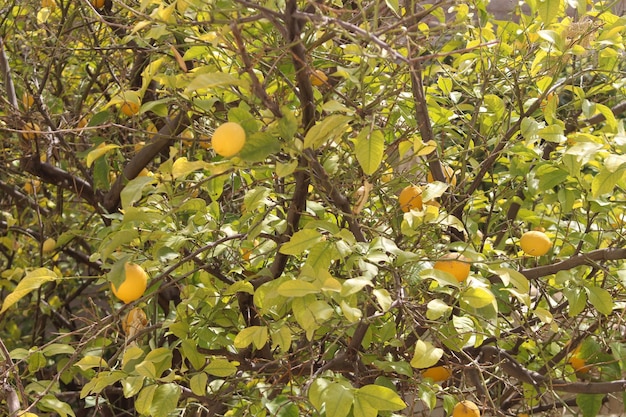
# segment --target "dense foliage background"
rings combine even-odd
[[[0,339],[3,415],[117,416],[132,415],[325,416],[428,415],[433,411],[450,413],[454,404],[465,399],[476,402],[486,415],[514,416],[562,413],[596,416],[603,405],[621,401],[626,388],[625,249],[626,160],[624,42],[626,23],[606,2],[528,0],[499,21],[491,14],[486,1],[425,3],[413,0],[148,0],[105,0],[8,0],[0,6],[0,64],[2,103],[0,110],[0,248],[1,288]],[[125,306],[110,292],[110,282],[120,284],[125,262],[139,263],[150,275],[148,292],[140,300]],[[242,152],[229,160],[216,156],[210,147],[211,132],[226,120],[242,124],[249,138]],[[471,277],[462,283],[431,267],[448,252],[461,252],[472,261]],[[542,227],[554,243],[544,257],[526,257],[518,246],[522,232]],[[423,186],[424,207],[404,213],[398,205],[398,193],[412,183]],[[444,382],[422,377],[421,370],[443,364],[453,373]],[[131,96],[142,103],[138,114],[124,115],[120,105]],[[128,324],[127,313],[138,306],[148,317]]]

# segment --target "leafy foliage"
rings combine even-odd
[[[626,149],[623,61],[625,21],[601,2],[570,2],[530,0],[509,20],[495,20],[484,1],[456,5],[390,1],[303,1],[183,0],[105,1],[102,7],[87,1],[26,0],[2,6],[0,70],[5,104],[1,109],[0,250],[3,304],[0,314],[0,349],[7,382],[2,389],[9,411],[54,415],[183,415],[369,417],[444,408],[448,414],[459,400],[472,399],[487,413],[536,414],[576,406],[585,417],[600,414],[603,403],[625,389],[626,354],[623,326]],[[112,297],[109,283],[119,284],[125,263],[139,263],[150,275],[146,295],[127,306]],[[246,132],[245,148],[231,159],[217,156],[209,144],[212,132],[226,121],[238,123]],[[526,257],[519,248],[519,236],[535,227],[544,230],[554,244],[546,256]],[[461,252],[471,263],[471,277],[460,283],[449,274],[432,268],[436,260],[451,252]],[[409,184],[421,185],[424,206],[404,213],[396,197]],[[438,383],[420,377],[420,370],[445,363],[453,377]],[[148,322],[125,316],[137,306],[147,314]],[[584,359],[586,373],[572,368],[570,357]],[[55,237],[55,249],[43,251],[43,241]]]

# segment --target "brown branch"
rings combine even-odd
[[[2,37],[0,37],[0,74],[2,75],[7,93],[7,99],[14,109],[14,110],[18,110],[18,101],[14,86],[13,79],[11,75],[11,70],[4,46],[4,41]]]
[[[176,136],[189,126],[190,122],[184,111],[180,111],[175,117],[167,119],[166,123],[153,138],[151,143],[141,149],[128,163],[124,168],[121,176],[119,176],[109,191],[104,197],[102,203],[103,207],[108,213],[112,213],[118,209],[120,202],[120,194],[124,186],[126,181],[136,178],[139,173],[160,153],[167,147]]]
[[[506,374],[515,378],[520,381],[533,385],[537,389],[541,386],[549,388],[558,391],[572,393],[603,394],[626,391],[626,379],[603,382],[572,382],[559,379],[552,379],[524,367],[505,351],[494,346],[481,346],[480,351],[483,361],[497,364]]]
[[[520,271],[527,279],[534,279],[553,274],[563,270],[568,270],[583,265],[592,265],[598,261],[609,261],[626,259],[626,248],[607,248],[595,250],[584,254],[576,255],[562,261],[547,265],[526,269]]]
[[[73,192],[79,197],[84,199],[97,210],[100,202],[100,196],[86,180],[75,176],[68,172],[54,166],[48,163],[41,162],[38,153],[22,161],[23,169],[28,172],[38,177],[47,183],[53,184],[69,190]]]
[[[275,101],[271,99],[264,88],[261,84],[254,70],[254,66],[246,49],[237,22],[233,22],[231,25],[232,32],[244,65],[244,69],[250,78],[252,83],[252,89],[258,98],[259,97],[265,106],[277,117],[281,117],[282,115],[278,105]]]

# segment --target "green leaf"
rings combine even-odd
[[[49,394],[44,396],[39,400],[38,405],[39,408],[44,411],[50,411],[56,413],[61,417],[65,417],[70,416],[75,417],[74,411],[72,409],[69,404],[60,400],[53,395]]]
[[[391,296],[387,290],[383,288],[384,289],[373,289],[372,293],[376,299],[382,311],[384,312],[388,311],[391,307],[393,301]]]
[[[355,155],[361,167],[366,175],[371,175],[376,171],[382,162],[384,151],[384,134],[379,130],[370,131],[370,128],[364,128],[358,135],[355,140]]]
[[[234,346],[239,349],[245,348],[252,344],[258,349],[261,349],[267,342],[269,338],[268,334],[268,330],[266,326],[251,326],[241,330],[237,335],[234,340]]]
[[[61,354],[65,354],[69,355],[74,354],[75,350],[71,345],[56,343],[48,345],[42,349],[42,353],[47,357],[56,355]]]
[[[539,181],[538,187],[539,191],[544,191],[549,190],[556,186],[563,184],[569,175],[568,172],[552,165],[548,164],[544,164],[538,167],[535,174]]]
[[[223,378],[235,374],[237,371],[237,366],[233,363],[224,358],[216,358],[211,360],[204,370],[207,374]]]
[[[539,123],[531,118],[527,117],[522,119],[520,128],[522,136],[529,142],[533,142],[538,139]]]
[[[238,156],[243,160],[250,163],[262,162],[270,155],[278,153],[281,149],[281,145],[278,139],[272,135],[266,132],[255,132],[248,137],[243,148],[239,153]]]
[[[365,399],[355,394],[353,406],[353,417],[374,417],[378,416],[378,410],[374,407]]]
[[[418,340],[415,345],[414,353],[413,358],[410,363],[412,367],[420,369],[428,368],[435,365],[442,357],[444,352],[441,348],[437,348],[433,346],[430,342],[426,341]]]
[[[385,0],[385,1],[387,5],[396,15],[397,16],[401,16],[401,11],[398,0]]]
[[[324,392],[324,401],[326,412],[326,417],[347,417],[353,404],[354,395],[353,391],[354,390],[337,383],[332,383]]]
[[[290,141],[295,135],[298,129],[298,121],[293,111],[287,107],[281,108],[281,113],[283,117],[279,120],[278,125],[278,130],[281,137],[285,140]]]
[[[199,370],[205,365],[205,355],[201,354],[197,349],[197,344],[194,340],[190,339],[183,339],[181,343],[183,358],[186,358],[190,362],[194,369]]]
[[[185,89],[185,93],[189,93],[197,91],[205,91],[209,89],[213,89],[217,87],[238,86],[246,87],[249,84],[245,80],[234,75],[227,73],[217,72],[219,73],[206,73],[195,76],[193,80],[189,83]]]
[[[598,174],[594,176],[592,181],[591,188],[592,196],[596,198],[606,194],[610,194],[614,192],[613,191],[617,183],[623,178],[625,170],[624,168],[619,169],[611,173],[608,169],[602,168]]]
[[[427,305],[427,309],[426,316],[429,320],[437,320],[452,310],[452,307],[451,307],[443,301],[438,299],[434,299],[429,301]]]
[[[334,311],[333,308],[324,301],[320,300],[315,300],[314,295],[295,298],[292,304],[292,309],[295,318],[298,323],[306,332],[307,339],[312,340],[314,332],[327,320],[331,317]]]
[[[579,288],[564,288],[563,292],[568,302],[569,307],[568,312],[569,317],[576,317],[583,311],[587,304],[587,293]]]
[[[518,271],[513,269],[507,268],[496,268],[492,271],[500,277],[504,284],[508,286],[511,285],[518,290],[522,292],[526,293],[530,291],[530,285],[528,279],[522,274]]]
[[[346,130],[347,125],[352,119],[351,117],[343,115],[332,115],[327,117],[309,129],[304,139],[304,147],[316,149],[326,142],[331,140],[338,136],[342,135]]]
[[[284,244],[280,248],[280,253],[294,256],[302,254],[305,251],[309,249],[315,244],[322,240],[322,236],[320,232],[312,229],[304,229],[297,232],[291,237],[290,241]]]
[[[585,288],[588,296],[589,302],[595,307],[597,311],[605,315],[609,315],[612,311],[614,306],[613,300],[609,292],[603,288],[595,286],[586,286]]]
[[[133,206],[134,203],[140,200],[143,194],[143,190],[147,187],[146,186],[154,184],[157,180],[150,176],[141,176],[135,178],[128,183],[123,189],[120,194],[122,208],[127,208]]]
[[[167,383],[158,386],[154,393],[150,410],[151,416],[156,417],[166,417],[176,410],[181,393],[180,387],[174,383]]]
[[[617,132],[618,124],[614,114],[611,109],[607,106],[602,104],[596,103],[596,110],[600,113],[605,116],[605,124],[609,128],[611,132]]]
[[[582,412],[582,417],[596,417],[600,411],[603,402],[604,394],[578,394],[576,397],[576,403]]]
[[[281,326],[277,331],[273,331],[271,335],[272,343],[272,350],[276,349],[276,347],[280,347],[283,352],[287,352],[291,347],[292,337],[291,332],[287,326]]]
[[[542,22],[546,24],[550,23],[556,18],[559,13],[559,10],[561,6],[561,0],[539,0],[537,3],[537,12]]]
[[[317,410],[321,412],[323,408],[324,404],[324,393],[327,388],[332,384],[329,380],[322,378],[316,378],[311,384],[308,393],[308,398],[311,403]]]
[[[191,390],[195,395],[202,396],[206,395],[207,386],[208,380],[208,375],[203,372],[192,376],[189,382],[189,386]]]
[[[557,143],[561,143],[567,140],[565,136],[563,127],[557,124],[552,124],[552,125],[542,128],[537,132],[538,136],[547,141]]]
[[[278,287],[278,294],[285,297],[301,297],[305,296],[309,294],[315,294],[320,292],[320,289],[319,289],[309,282],[298,279],[290,280],[283,283]]]
[[[39,289],[44,284],[48,282],[57,280],[59,278],[55,272],[46,268],[38,268],[28,272],[20,281],[14,290],[4,299],[0,313],[1,314],[20,300],[34,290]]]
[[[151,411],[150,409],[153,402],[153,398],[158,385],[153,384],[143,388],[139,393],[135,401],[135,411],[141,415],[151,415]]]
[[[380,411],[398,411],[406,408],[406,404],[396,392],[387,387],[371,384],[370,385],[366,385],[356,390],[355,397],[359,399],[364,400],[370,404],[374,408]]]
[[[493,293],[489,290],[485,288],[479,287],[471,287],[464,291],[461,295],[460,301],[464,306],[466,308],[472,308],[476,309],[480,308],[485,307],[489,305],[495,301],[495,297]]]
[[[146,377],[140,376],[129,376],[124,379],[121,382],[124,397],[127,398],[133,397],[139,393],[143,387],[144,382]]]

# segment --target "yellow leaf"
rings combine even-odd
[[[39,268],[27,273],[25,277],[21,279],[21,280],[13,291],[13,292],[8,295],[3,302],[0,314],[4,312],[32,291],[39,288],[46,282],[57,280],[58,278],[57,274],[52,270],[45,268]]]
[[[443,355],[443,350],[439,348],[434,347],[430,342],[425,342],[421,340],[418,340],[415,345],[414,356],[410,363],[412,367],[422,369],[431,367],[435,365]]]
[[[87,155],[86,161],[87,167],[91,167],[94,161],[103,156],[110,151],[114,149],[119,148],[119,146],[114,144],[104,145],[106,144],[102,143],[99,145]]]

